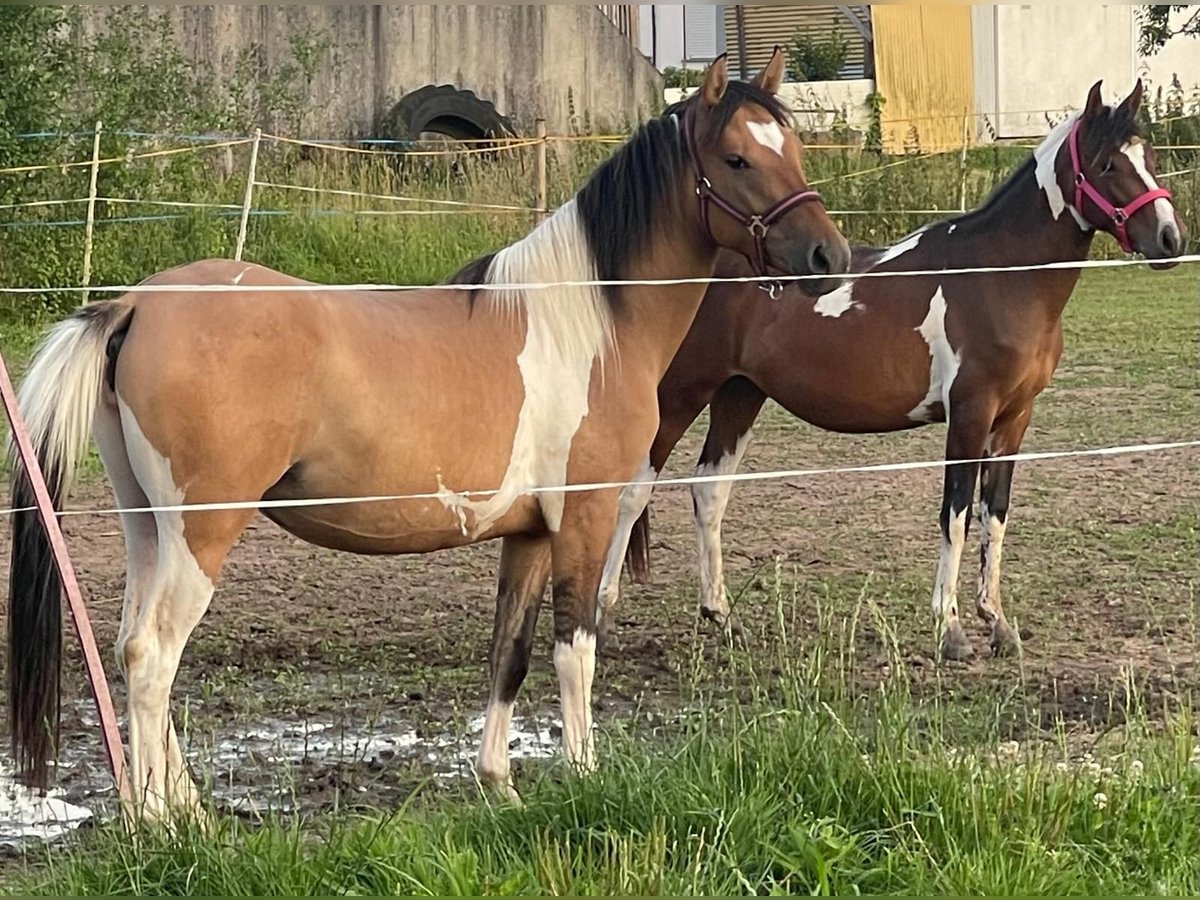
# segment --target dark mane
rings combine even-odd
[[[679,180],[691,160],[681,130],[688,104],[699,101],[694,96],[667,108],[663,115],[643,124],[628,142],[593,173],[575,198],[600,280],[620,280],[626,276],[628,265],[647,244],[657,229],[660,215],[669,208]],[[768,110],[775,119],[786,126],[789,118],[788,111],[774,96],[750,83],[730,81],[722,99],[710,115],[711,131],[698,137],[702,140],[709,139],[723,131],[738,108],[750,103],[757,104]],[[615,299],[617,288],[605,290],[611,299]]]
[[[1119,107],[1105,107],[1083,134],[1080,148],[1081,156],[1093,164],[1104,154],[1114,151],[1132,138],[1143,136],[1134,117],[1121,111]],[[990,192],[986,199],[973,209],[963,214],[942,220],[966,226],[984,218],[1007,197],[1012,189],[1032,174],[1036,166],[1036,157],[1031,151],[1008,176]],[[940,224],[935,222],[930,228]]]
[[[668,107],[663,114],[642,124],[625,144],[595,170],[575,196],[579,217],[596,265],[598,280],[619,281],[627,277],[629,264],[654,236],[663,213],[671,210],[678,183],[691,159],[681,129],[689,104],[699,101],[695,95]],[[774,95],[747,82],[730,81],[721,101],[710,114],[707,134],[697,135],[701,141],[713,139],[724,130],[739,107],[752,103],[764,107],[783,127],[791,127],[790,113]],[[472,260],[442,283],[484,284],[495,252]],[[615,303],[619,288],[607,286],[604,290],[610,301]],[[474,291],[467,301],[473,303]]]

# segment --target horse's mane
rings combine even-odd
[[[1105,152],[1117,149],[1133,138],[1143,137],[1135,117],[1124,112],[1118,107],[1104,107],[1083,133],[1080,152],[1083,157],[1094,162]],[[964,214],[947,220],[961,224],[968,224],[989,213],[1024,179],[1033,172],[1037,164],[1035,151],[1029,153],[1011,173],[993,189],[981,204]],[[1073,121],[1080,113],[1067,121]]]
[[[682,212],[673,209],[678,184],[691,160],[686,142],[681,127],[689,104],[700,101],[694,96],[669,106],[661,115],[645,122],[621,148],[597,168],[574,197],[576,209],[594,261],[597,280],[614,281],[626,278],[629,265],[653,237],[665,212]],[[789,125],[789,112],[772,94],[748,82],[730,81],[724,96],[709,116],[709,133],[697,136],[702,142],[722,132],[738,108],[751,103],[764,107],[780,124]],[[449,278],[446,283],[484,284],[495,253],[473,260]],[[618,295],[617,287],[607,287],[604,292],[613,303]]]

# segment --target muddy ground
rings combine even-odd
[[[984,631],[975,631],[976,659],[937,667],[928,603],[938,554],[939,470],[835,475],[745,483],[736,487],[725,528],[728,585],[751,636],[750,655],[781,644],[799,658],[818,640],[821,620],[843,624],[858,611],[856,678],[865,686],[884,678],[910,677],[919,697],[964,702],[995,694],[1036,712],[1000,725],[1026,737],[1061,718],[1086,729],[1102,728],[1122,718],[1123,684],[1132,675],[1151,700],[1186,697],[1200,685],[1197,646],[1197,453],[1187,450],[1145,455],[1039,462],[1019,466],[1004,562],[1005,608],[1027,637],[1022,659],[991,659]],[[196,768],[212,777],[222,803],[317,809],[361,805],[390,808],[430,775],[467,775],[486,693],[486,660],[499,544],[407,558],[353,557],[304,544],[260,517],[234,551],[212,607],[187,647],[174,696]],[[697,689],[722,697],[732,649],[696,619],[694,544],[686,489],[662,488],[653,505],[653,584],[625,587],[596,677],[599,722],[668,721]],[[941,458],[942,426],[891,436],[846,437],[822,434],[768,406],[746,460],[746,471]],[[67,518],[65,530],[106,661],[111,661],[123,587],[123,544],[114,517]],[[68,664],[62,783],[69,798],[95,803],[102,764],[77,654],[72,648]],[[526,715],[513,748],[522,757],[555,752],[557,692],[550,659],[550,616],[544,614],[519,711]],[[1101,401],[1091,388],[1073,388],[1069,370],[1046,397],[1051,428],[1031,432],[1026,450],[1067,446],[1076,411]],[[71,507],[108,507],[113,502],[105,483],[93,479],[77,489]],[[683,475],[694,462],[702,436],[701,422],[678,449],[669,469]],[[976,545],[971,542],[961,588],[964,611],[972,608]],[[123,710],[123,686],[115,679],[114,696]]]

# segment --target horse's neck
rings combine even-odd
[[[625,339],[639,343],[652,358],[660,360],[663,373],[691,326],[708,286],[704,281],[695,283],[651,285],[630,284],[621,289],[621,319],[629,331]],[[712,278],[715,268],[718,250],[700,229],[698,215],[693,204],[684,203],[677,222],[664,223],[640,258],[630,266],[626,279],[631,282]]]
[[[975,237],[969,254],[952,261],[953,266],[976,266],[1035,267],[1050,263],[1082,261],[1087,258],[1095,232],[1082,230],[1070,209],[1065,209],[1055,218],[1047,196],[1039,184],[1033,167],[1027,167],[1020,175],[974,217],[970,228],[963,231]],[[1047,315],[1052,318],[1060,317],[1082,272],[1078,268],[1039,271],[1036,297],[1046,308]],[[947,236],[952,254],[956,235],[951,231]]]

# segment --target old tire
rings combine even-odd
[[[498,112],[492,102],[481,99],[472,92],[445,85],[428,85],[406,95],[388,112],[381,123],[382,136],[394,140],[417,140],[424,133],[436,133],[458,141],[482,141],[491,138],[515,137],[516,133],[510,120]]]

